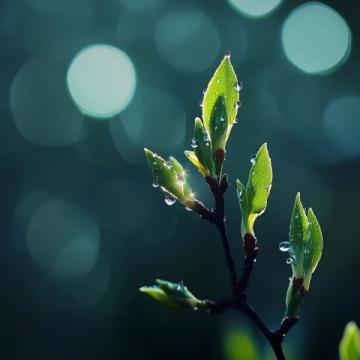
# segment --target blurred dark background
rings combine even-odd
[[[233,129],[228,147],[226,170],[230,175],[231,185],[227,195],[227,218],[233,249],[239,265],[242,257],[240,234],[240,215],[234,185],[236,177],[246,180],[252,154],[266,141],[273,161],[274,181],[267,211],[255,225],[261,248],[250,288],[250,300],[269,325],[276,327],[283,313],[290,268],[278,247],[279,242],[286,241],[294,196],[300,190],[304,205],[313,207],[323,228],[324,253],[301,311],[301,320],[286,339],[287,346],[297,359],[338,359],[337,345],[347,320],[360,321],[359,258],[358,228],[360,200],[360,57],[358,43],[360,5],[354,1],[315,2],[270,0],[188,1],[152,0],[3,0],[0,5],[0,151],[1,191],[0,214],[1,229],[0,258],[0,359],[201,359],[250,360],[250,356],[231,357],[226,350],[226,336],[232,328],[247,332],[261,351],[267,351],[264,341],[240,313],[229,312],[219,318],[201,313],[173,312],[160,306],[138,292],[139,286],[152,284],[157,277],[174,281],[183,280],[198,297],[219,298],[230,290],[220,240],[214,228],[178,205],[166,207],[160,190],[151,188],[152,179],[143,154],[144,145],[162,154],[176,156],[189,170],[191,183],[199,198],[210,205],[209,190],[182,154],[192,139],[194,117],[200,115],[199,101],[212,73],[226,52],[230,50],[235,68],[244,85],[238,125]]]

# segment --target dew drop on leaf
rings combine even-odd
[[[286,261],[287,264],[292,264],[293,260],[291,258],[287,258]]]
[[[286,242],[281,242],[279,245],[279,250],[283,252],[287,252],[289,250],[290,244],[289,242],[285,241]]]
[[[165,196],[165,203],[170,206],[173,205],[176,201],[176,199],[171,195],[167,193]]]

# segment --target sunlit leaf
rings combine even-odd
[[[212,149],[212,145],[209,137],[200,118],[195,118],[194,137],[194,141],[195,141],[193,145],[194,149],[194,153],[198,160],[204,170],[200,172],[205,176],[213,176],[215,172],[213,156]]]
[[[230,56],[226,55],[213,75],[204,94],[202,105],[202,117],[206,131],[211,135],[211,121],[214,108],[216,103],[223,103],[224,109],[225,109],[224,114],[226,114],[227,127],[224,142],[225,145],[236,118],[238,108],[239,96],[238,80],[230,60]],[[218,100],[220,96],[223,100]],[[215,147],[213,150],[216,151]]]
[[[304,242],[306,241],[307,233],[308,221],[303,207],[301,201],[300,197],[300,193],[297,193],[292,214],[289,235],[289,251],[290,257],[292,261],[291,265],[293,270],[294,276],[299,279],[303,277],[304,246]]]
[[[340,360],[360,360],[360,332],[358,326],[353,322],[349,322],[346,326],[343,336],[340,342],[339,349]]]
[[[148,162],[153,174],[153,187],[162,187],[160,188],[178,200],[186,206],[192,208],[194,201],[194,196],[190,187],[187,181],[187,174],[182,166],[174,157],[170,157],[169,160],[165,160],[158,155],[147,149],[144,149]]]
[[[207,302],[197,299],[188,289],[183,282],[175,283],[159,279],[156,280],[157,285],[153,286],[145,286],[140,288],[140,291],[145,293],[150,296],[157,301],[168,306],[176,308],[187,308],[192,310],[196,310],[200,308],[207,310]]]
[[[239,203],[240,208],[242,213],[242,226],[241,224],[242,230],[242,236],[244,236],[246,232],[251,232],[248,226],[249,211],[249,207],[246,188],[245,187],[238,178],[237,181],[237,192]]]
[[[261,147],[254,158],[252,159],[252,163],[246,188],[238,181],[237,185],[239,202],[242,211],[243,223],[243,231],[253,234],[254,233],[253,228],[255,220],[259,216],[265,211],[272,184],[272,171],[271,160],[267,149],[267,145],[265,142]]]

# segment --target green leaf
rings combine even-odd
[[[143,286],[138,290],[148,295],[158,302],[164,305],[174,308],[181,308],[177,304],[173,302],[163,290],[157,286]]]
[[[192,145],[194,148],[194,153],[198,161],[201,165],[201,168],[197,167],[204,177],[209,176],[213,176],[215,172],[215,168],[212,151],[212,146],[210,140],[202,122],[200,118],[195,118],[194,135],[194,142]],[[190,161],[194,163],[191,159]]]
[[[349,322],[346,326],[343,336],[340,342],[339,349],[340,360],[360,360],[360,332],[357,326],[354,322]]]
[[[308,213],[308,230],[307,241],[305,242],[304,257],[304,271],[305,275],[304,280],[304,287],[308,290],[310,284],[311,276],[315,270],[320,260],[322,254],[323,246],[323,237],[320,226],[314,213],[310,207]]]
[[[289,235],[289,251],[290,257],[292,261],[291,265],[292,267],[294,276],[298,279],[303,278],[304,274],[303,268],[304,254],[304,243],[307,237],[307,233],[308,221],[303,207],[300,198],[300,193],[297,193],[292,214]]]
[[[227,118],[228,118],[227,111],[225,104],[224,96],[220,95],[217,99],[212,110],[210,118],[210,135],[212,146],[215,153],[219,149],[225,149],[225,143],[226,133],[228,125]]]
[[[253,160],[253,164],[251,168],[247,186],[247,191],[249,202],[249,213],[258,216],[262,214],[266,209],[268,197],[271,189],[272,183],[272,171],[271,160],[268,151],[266,142],[260,148]]]
[[[225,358],[228,360],[257,360],[261,358],[254,341],[252,336],[246,332],[235,329],[231,330],[226,334],[224,346],[225,354]]]
[[[211,127],[211,121],[214,108],[217,102],[223,102],[225,110],[227,122],[227,127],[224,142],[225,145],[236,118],[238,107],[239,98],[238,80],[230,60],[230,56],[226,54],[210,81],[204,94],[202,105],[202,117],[206,131],[211,135],[212,132]],[[219,100],[219,96],[223,98],[223,100]],[[213,150],[216,151],[215,147]]]
[[[162,190],[166,192],[189,208],[193,208],[195,202],[194,195],[187,181],[187,174],[182,166],[174,157],[170,157],[169,160],[165,160],[158,155],[147,149],[144,149],[149,165],[152,171],[154,180],[153,184],[154,188],[160,186]]]
[[[157,301],[168,306],[176,308],[186,308],[194,310],[201,308],[207,310],[208,307],[206,302],[198,299],[193,295],[183,283],[184,282],[175,283],[159,279],[156,280],[157,285],[153,286],[145,286],[140,288],[140,291],[147,294]]]
[[[242,212],[243,223],[242,230],[254,235],[254,231],[253,228],[256,218],[264,212],[267,206],[267,202],[272,184],[272,169],[271,162],[266,143],[265,142],[260,148],[256,155],[252,160],[252,167],[251,167],[246,190],[243,185],[238,180],[238,194],[240,205]]]
[[[248,226],[249,208],[247,193],[245,186],[243,185],[239,179],[237,179],[237,192],[239,203],[240,208],[242,213],[242,223],[241,228],[242,236],[243,238],[245,234],[249,232],[251,233],[251,231]]]

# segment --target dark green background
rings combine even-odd
[[[301,311],[301,320],[285,340],[300,359],[337,359],[337,346],[346,322],[350,320],[360,321],[359,261],[360,147],[352,154],[341,151],[325,133],[322,122],[325,109],[337,97],[359,93],[359,5],[354,1],[326,1],[345,18],[352,32],[352,49],[347,62],[334,72],[323,76],[308,75],[295,68],[285,57],[280,38],[282,23],[298,1],[286,1],[271,15],[263,19],[249,19],[238,14],[224,1],[162,1],[159,6],[146,10],[129,9],[115,0],[65,1],[62,16],[39,13],[24,0],[3,0],[0,5],[0,179],[1,183],[0,220],[0,358],[9,360],[26,359],[223,359],[223,338],[229,326],[251,328],[242,315],[231,311],[220,317],[200,313],[174,312],[160,306],[138,292],[138,286],[152,284],[157,277],[175,281],[183,280],[198,297],[218,298],[230,291],[220,240],[215,229],[178,205],[167,207],[159,190],[151,188],[152,179],[141,149],[145,145],[166,155],[175,155],[183,164],[187,161],[183,155],[192,138],[193,118],[200,114],[201,92],[224,53],[231,50],[234,67],[244,84],[239,120],[230,137],[225,168],[230,177],[230,187],[226,196],[227,218],[234,254],[239,266],[241,261],[240,215],[235,192],[235,178],[246,179],[251,157],[266,140],[273,162],[274,180],[268,209],[255,226],[261,249],[249,290],[249,299],[270,326],[276,326],[282,316],[290,269],[285,262],[286,256],[278,251],[278,242],[286,241],[293,202],[297,190],[301,192],[304,205],[313,207],[323,228],[324,238],[324,253]],[[58,69],[49,65],[39,77],[59,71],[59,88],[65,87],[65,72],[72,58],[84,46],[100,42],[118,47],[129,55],[137,71],[137,86],[134,99],[125,111],[107,122],[86,118],[87,137],[76,144],[61,147],[43,146],[28,142],[15,127],[8,95],[12,83],[21,66],[35,55],[59,61]],[[33,263],[26,244],[28,224],[34,211],[45,201],[52,198],[62,199],[74,205],[99,224],[101,241],[96,263],[89,273],[76,276],[56,276]],[[215,59],[202,71],[186,72],[175,68],[160,55],[155,44],[155,29],[159,19],[169,12],[184,9],[201,11],[211,19],[219,35],[219,47]],[[146,95],[148,87],[172,94],[186,115],[186,140],[173,147],[174,136],[172,118],[162,118],[162,101]],[[149,144],[132,143],[126,135],[124,122],[143,118],[149,133]],[[187,164],[195,191],[204,202],[212,201],[199,175]],[[195,51],[198,44],[193,42],[194,62],[207,61],[207,50]],[[109,121],[121,144],[116,148],[109,130]],[[357,128],[343,130],[359,133],[360,121],[358,117]],[[156,124],[167,123],[167,127],[153,129]],[[52,107],[44,98],[44,108]],[[259,345],[266,346],[260,336]]]

